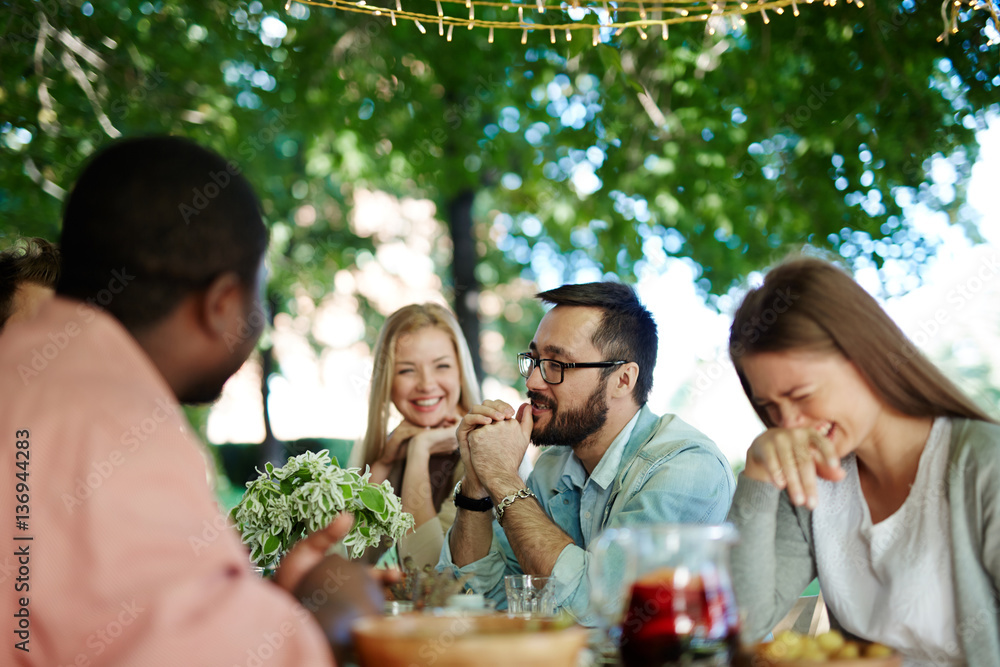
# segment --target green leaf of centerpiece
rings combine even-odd
[[[360,499],[364,506],[375,513],[380,514],[385,510],[386,504],[383,495],[379,492],[377,488],[367,486],[360,489],[359,495]]]
[[[281,544],[281,540],[279,536],[273,535],[267,539],[264,544],[263,551],[264,555],[269,555],[277,551]]]

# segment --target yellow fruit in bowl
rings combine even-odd
[[[759,659],[759,663],[750,662],[751,665],[771,665],[775,667],[786,665],[797,667],[829,662],[831,665],[866,664],[869,660],[878,665],[900,665],[899,656],[891,649],[881,644],[871,644],[845,639],[840,632],[833,630],[814,637],[799,634],[792,631],[787,631],[777,634],[773,641],[756,645],[754,652],[754,659]],[[884,662],[887,658],[891,662]]]
[[[774,657],[780,660],[790,660],[799,658],[802,654],[804,647],[804,642],[807,638],[799,634],[792,631],[785,631],[777,635],[772,643]]]
[[[833,655],[840,651],[845,644],[845,640],[839,631],[833,630],[821,634],[816,637],[816,641],[825,654],[829,655]]]
[[[868,658],[881,658],[891,656],[894,651],[890,648],[878,643],[872,643],[865,647],[864,656]]]
[[[770,661],[778,661],[786,658],[788,651],[787,646],[782,643],[776,641],[772,641],[761,645],[757,650],[758,655],[763,658]]]
[[[822,650],[817,641],[813,638],[806,638],[801,645],[801,651],[798,657],[802,660],[821,661],[827,661],[827,653]]]
[[[782,643],[789,646],[800,644],[806,638],[805,636],[790,630],[786,630],[775,636],[774,641]]]
[[[845,643],[843,647],[835,654],[838,659],[856,659],[860,657],[860,648],[856,642],[851,641]]]

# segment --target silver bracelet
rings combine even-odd
[[[505,510],[517,500],[525,498],[536,498],[535,494],[530,490],[526,488],[522,488],[512,495],[506,496],[495,506],[494,510],[495,518],[502,529],[502,522]]]

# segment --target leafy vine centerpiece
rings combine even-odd
[[[359,558],[368,547],[377,545],[384,535],[397,542],[414,524],[413,516],[402,510],[401,503],[388,480],[377,486],[369,482],[370,472],[354,468],[341,468],[325,449],[317,453],[309,452],[290,458],[282,468],[267,463],[257,479],[247,483],[247,489],[242,499],[232,510],[231,516],[242,535],[242,542],[250,547],[250,560],[259,567],[273,568],[284,554],[300,539],[327,526],[339,512],[349,512],[355,516],[354,525],[343,541],[351,558]]]

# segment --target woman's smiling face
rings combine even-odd
[[[461,394],[461,376],[456,351],[450,336],[446,331],[432,326],[428,326],[400,336],[396,343],[391,399],[406,421],[418,426],[435,427],[446,419],[455,417]]]
[[[747,355],[740,365],[751,389],[753,402],[763,408],[773,426],[787,428],[807,428],[818,432],[831,440],[840,458],[867,444],[876,427],[883,405],[853,363],[838,353],[789,350],[782,352],[770,352]]]

